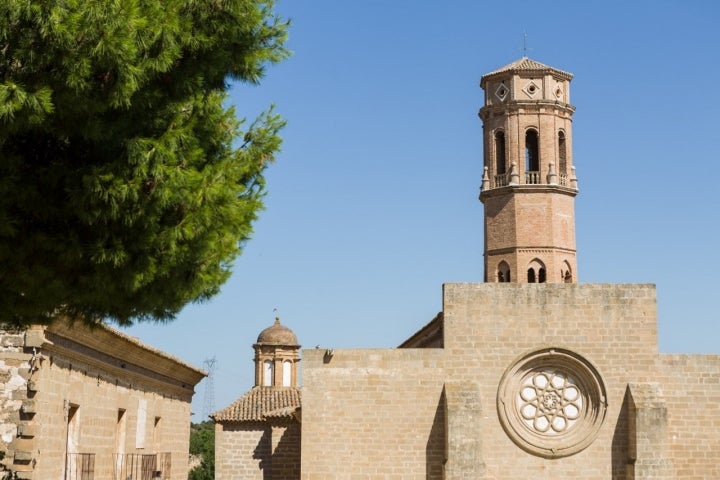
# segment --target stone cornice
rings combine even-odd
[[[192,395],[196,384],[206,376],[205,372],[165,353],[144,344],[135,338],[122,333],[105,325],[89,328],[78,323],[72,325],[66,322],[58,322],[44,328],[45,341],[40,349],[47,354],[55,354],[67,357],[107,371],[120,378],[143,381],[156,386],[170,389],[179,394]]]
[[[516,252],[537,253],[562,252],[568,253],[576,256],[576,250],[561,247],[551,246],[514,246],[512,247],[500,248],[486,251],[484,255],[498,255]]]
[[[485,120],[492,115],[503,116],[509,114],[518,113],[523,110],[530,110],[533,114],[538,113],[541,108],[548,108],[554,110],[553,114],[558,111],[567,114],[569,119],[577,108],[573,105],[558,101],[542,100],[512,100],[506,103],[486,105],[479,110],[478,115],[481,119]]]
[[[481,191],[479,198],[483,203],[487,198],[505,195],[530,194],[536,194],[540,193],[544,194],[549,193],[553,193],[566,195],[574,197],[578,194],[579,190],[564,186],[559,185],[541,184],[520,184],[516,185],[509,185]]]

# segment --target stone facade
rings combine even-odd
[[[669,478],[696,479],[719,478],[720,426],[720,356],[661,355],[657,351],[655,288],[651,285],[445,284],[443,294],[443,325],[444,348],[403,348],[395,350],[336,350],[328,363],[320,350],[304,350],[302,479],[449,479],[580,478],[584,479]],[[569,404],[560,409],[540,403],[553,397],[524,392],[526,374],[563,375],[571,379],[560,387],[569,393],[559,399]],[[560,423],[556,431],[541,431],[547,426],[536,422],[551,415],[568,417],[573,424]],[[586,362],[596,374],[602,389],[586,378],[576,359]],[[507,374],[519,375],[514,387],[504,392],[502,381]],[[522,370],[524,359],[540,352],[544,360]],[[517,409],[537,400],[527,419]],[[521,420],[513,426],[503,424],[507,414]]]
[[[33,327],[24,331],[0,331],[0,382],[4,383],[0,408],[0,449],[4,454],[1,467],[18,478],[83,480],[102,479],[153,478],[186,480],[188,470],[190,405],[194,387],[206,373],[141,343],[136,339],[102,324],[90,329],[81,325],[60,322],[47,327]]]
[[[648,284],[578,284],[575,254],[574,198],[578,191],[572,157],[571,116],[575,109],[569,103],[570,74],[525,58],[484,76],[485,105],[479,113],[484,122],[485,162],[480,200],[485,204],[485,283],[444,284],[442,312],[395,349],[303,350],[302,416],[294,405],[294,419],[301,422],[301,434],[287,437],[288,452],[300,452],[301,480],[388,480],[543,479],[574,478],[587,480],[670,479],[720,479],[720,355],[662,355],[657,350],[656,287]],[[268,406],[269,391],[257,386],[229,408],[261,413],[241,425],[217,424],[216,463],[223,465],[219,479],[255,478],[272,479],[298,478],[296,470],[280,473],[268,467],[278,449],[270,419],[287,411]]]
[[[211,415],[215,423],[215,478],[224,479],[262,480],[275,479],[291,480],[300,478],[300,441],[301,437],[300,416],[301,393],[298,383],[299,346],[295,334],[276,319],[274,324],[261,332],[253,346],[255,353],[255,386],[229,406]]]

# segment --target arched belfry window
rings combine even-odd
[[[505,135],[503,131],[497,131],[495,134],[495,169],[497,175],[501,175],[506,173],[506,146]]]
[[[505,261],[501,261],[498,265],[497,276],[497,281],[500,283],[506,283],[511,282],[511,277],[509,265]]]
[[[265,360],[263,363],[263,386],[273,386],[273,380],[274,366],[272,360]]]
[[[561,268],[561,281],[565,283],[572,283],[573,279],[572,278],[572,273],[571,268],[568,262],[566,260],[564,263],[564,268]]]
[[[547,279],[546,278],[546,269],[544,264],[538,259],[534,259],[528,266],[527,275],[527,279],[528,283],[545,283]]]
[[[540,172],[538,140],[538,131],[531,129],[527,129],[525,137],[525,167],[526,173],[533,172]],[[539,174],[535,174],[527,177],[527,183],[539,183]]]
[[[292,362],[286,359],[283,363],[283,373],[282,386],[288,387],[292,385]]]
[[[527,274],[527,279],[528,283],[536,283],[536,274],[534,269],[533,268],[529,268]]]
[[[558,147],[559,173],[563,174],[567,174],[567,150],[565,134],[563,131],[558,131]]]

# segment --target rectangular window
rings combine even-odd
[[[118,409],[116,431],[115,451],[116,455],[116,472],[119,471],[122,464],[122,456],[125,452],[127,425],[127,420],[126,410],[121,408],[122,409]]]
[[[153,434],[153,438],[154,452],[157,453],[161,451],[162,447],[162,438],[161,425],[162,427],[161,417],[156,416],[154,420]]]
[[[71,479],[78,478],[77,454],[79,453],[79,435],[80,431],[79,410],[79,406],[74,404],[68,404],[67,409],[66,442],[65,470],[64,479]]]
[[[138,399],[137,421],[135,449],[144,449],[146,441],[146,432],[147,410],[147,400],[143,399]]]

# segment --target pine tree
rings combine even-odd
[[[16,324],[47,323],[61,315],[91,323],[107,318],[123,325],[145,320],[170,321],[187,302],[202,301],[216,294],[229,275],[231,264],[251,234],[251,225],[261,208],[265,186],[263,172],[280,147],[279,131],[285,123],[271,108],[246,127],[225,104],[229,81],[258,84],[267,66],[288,57],[284,45],[288,23],[273,12],[273,0],[2,0],[0,8],[0,322]]]

